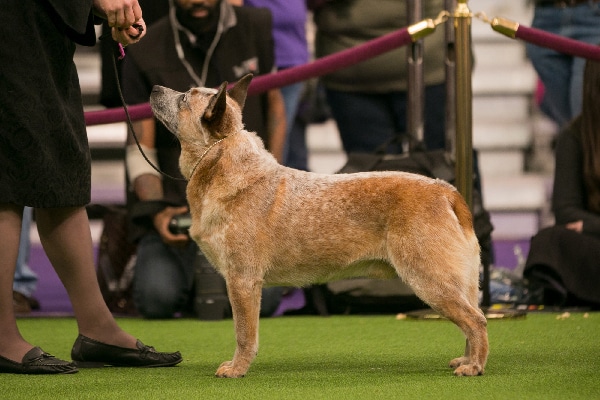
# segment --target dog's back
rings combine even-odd
[[[227,187],[231,196],[238,192],[235,203],[228,204],[226,211],[219,206],[211,209],[211,216],[223,210],[223,223],[219,225],[223,231],[218,235],[211,234],[211,247],[243,246],[250,241],[254,241],[258,254],[230,254],[226,258],[234,264],[245,265],[249,262],[280,267],[265,269],[265,283],[297,286],[356,276],[392,277],[399,273],[404,277],[404,266],[411,270],[419,257],[426,263],[432,263],[434,259],[454,260],[469,249],[469,268],[478,270],[479,246],[472,227],[471,215],[466,204],[455,188],[445,182],[401,172],[386,172],[332,175],[318,174],[289,169],[265,160],[264,150],[255,152],[251,133],[244,133],[231,141],[232,152],[224,152],[220,162],[227,166],[212,176],[210,185],[199,190],[205,199],[213,197],[211,188],[218,188],[219,197],[227,196],[222,190]],[[230,220],[230,215],[247,215],[242,219]],[[464,258],[459,264],[465,268]],[[234,163],[241,158],[245,163]],[[216,237],[224,241],[217,244]],[[238,186],[232,187],[234,180]]]

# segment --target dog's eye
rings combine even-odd
[[[187,102],[187,93],[183,93],[179,96],[178,105],[181,106]]]

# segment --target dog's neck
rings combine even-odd
[[[227,138],[233,135],[238,132],[235,132],[230,135],[224,137],[218,140],[212,144],[208,146],[198,160],[194,165],[190,173],[188,181],[189,180],[191,180],[196,170],[201,162],[211,149],[220,143]]]

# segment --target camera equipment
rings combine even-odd
[[[191,216],[188,212],[187,214],[180,214],[173,217],[170,221],[168,227],[170,232],[174,234],[189,234],[189,229],[191,225]]]
[[[219,274],[199,250],[195,262],[195,311],[199,319],[204,320],[219,320],[231,316],[231,311],[224,278]],[[189,229],[191,225],[191,215],[188,213],[174,216],[169,223],[169,231],[174,234],[185,234],[189,235]]]
[[[203,254],[199,251],[195,263],[195,310],[197,317],[201,320],[220,320],[226,318],[231,317],[231,308],[228,298],[225,280],[214,268],[208,261]]]

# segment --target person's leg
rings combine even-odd
[[[571,78],[569,82],[569,111],[570,119],[574,118],[581,113],[582,105],[583,75],[586,59],[575,57],[573,60],[571,67]]]
[[[82,207],[75,208],[36,209],[36,222],[42,244],[49,259],[66,289],[72,304],[80,334],[104,343],[129,348],[136,348],[136,338],[120,329],[106,305],[100,291],[95,271],[92,239],[86,210]]]
[[[32,208],[28,207],[25,207],[23,212],[22,225],[17,259],[13,285],[13,290],[20,293],[28,298],[32,296],[37,287],[38,277],[36,273],[30,269],[28,264],[30,249],[30,230],[32,218]]]
[[[286,113],[286,137],[283,154],[283,165],[289,165],[290,158],[295,158],[294,153],[298,152],[301,154],[306,153],[306,143],[302,139],[305,137],[300,138],[296,138],[292,135],[296,135],[298,131],[294,130],[294,126],[300,101],[304,88],[304,83],[300,82],[295,84],[289,85],[281,88],[281,92],[283,97]]]
[[[21,361],[25,353],[32,349],[33,346],[26,342],[19,332],[16,322],[13,305],[12,289],[19,244],[19,240],[21,229],[21,222],[23,207],[11,204],[0,204],[0,232],[2,232],[2,240],[0,240],[0,355],[4,357],[17,362]]]
[[[304,119],[296,117],[294,121],[289,136],[289,148],[285,162],[286,166],[297,169],[307,171],[309,170],[308,163],[308,151],[306,137],[306,133],[307,125]]]
[[[424,138],[427,150],[446,149],[445,113],[446,93],[446,85],[443,83],[436,85],[430,85],[425,87],[424,125]]]
[[[387,95],[345,92],[326,89],[327,99],[338,128],[344,149],[347,153],[356,152],[373,152],[380,146],[392,138],[394,134],[402,133],[394,118],[389,99]]]
[[[557,52],[543,47],[530,44],[526,44],[526,52],[545,88],[544,106],[550,117],[561,127],[571,119],[570,108],[570,88],[572,57]],[[561,28],[565,23],[570,24],[567,13],[571,13],[568,8],[546,7],[536,7],[532,27],[556,34],[561,34]]]
[[[573,39],[593,45],[600,45],[600,3],[590,3],[588,4],[582,4],[572,8],[572,25],[563,28],[562,33]],[[571,117],[573,118],[580,114],[582,105],[583,72],[586,60],[582,58],[576,57],[573,61],[571,73],[570,88],[570,105]]]
[[[184,310],[189,301],[194,278],[194,269],[197,246],[192,241],[184,248],[178,249],[165,245],[157,233],[149,233],[142,238],[138,244],[134,280],[134,301],[139,312],[146,318],[172,318],[176,312]]]

